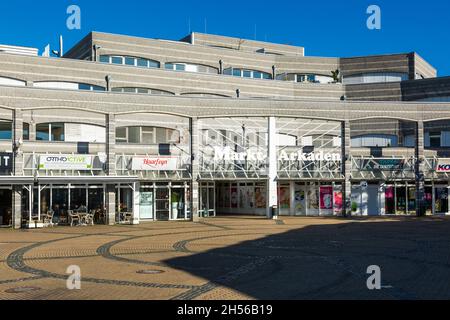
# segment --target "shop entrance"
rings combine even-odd
[[[189,184],[185,183],[156,183],[154,184],[142,184],[139,193],[139,218],[143,221],[151,221],[155,220],[159,221],[180,220],[186,220],[191,218],[190,200],[190,191]]]
[[[395,183],[393,184],[389,184],[385,186],[384,191],[385,215],[416,215],[416,187],[414,183]]]
[[[216,216],[216,191],[214,182],[205,182],[200,184],[199,211],[199,215],[202,217],[212,217]]]
[[[12,226],[12,189],[8,187],[6,188],[0,188],[0,227],[8,227]]]

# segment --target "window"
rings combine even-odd
[[[110,63],[110,56],[106,55],[101,55],[99,59],[100,62],[105,63]]]
[[[140,135],[140,127],[129,127],[128,130],[128,142],[131,143],[139,143],[141,142]]]
[[[367,135],[351,138],[351,146],[354,148],[360,148],[381,147],[379,148],[386,147],[398,147],[399,145],[397,136],[393,135],[371,134],[373,135]]]
[[[135,66],[135,62],[136,60],[135,58],[127,57],[125,59],[125,63],[126,65]]]
[[[6,121],[0,121],[0,140],[11,140],[12,138],[12,122]]]
[[[377,73],[366,73],[354,75],[345,76],[343,79],[343,83],[348,85],[351,84],[376,83],[393,82],[399,82],[403,81],[408,80],[408,73],[388,72],[379,72]]]
[[[112,88],[113,93],[114,92],[125,93],[133,93],[144,94],[163,95],[174,95],[174,93],[162,90],[156,89],[143,88],[125,87],[118,87],[116,88]]]
[[[143,67],[147,68],[148,66],[148,61],[149,60],[140,58],[138,59],[137,60],[137,66],[139,67]]]
[[[429,136],[430,140],[430,147],[433,148],[440,148],[441,146],[441,132],[430,132]]]
[[[30,139],[30,125],[27,123],[23,123],[23,140],[25,140],[25,141]]]
[[[37,124],[36,127],[36,140],[41,141],[65,141],[65,128],[63,123],[45,123],[41,124]]]
[[[64,124],[62,123],[52,123],[54,124],[50,124],[51,140],[52,141],[64,141]]]
[[[123,64],[123,57],[112,57],[112,64]]]
[[[272,79],[272,75],[269,73],[259,71],[255,70],[244,69],[234,68],[226,68],[223,73],[226,75],[232,75],[238,77],[250,78],[259,79]]]
[[[37,124],[36,127],[36,140],[41,141],[48,141],[50,140],[49,131],[49,124]]]
[[[83,83],[67,82],[50,81],[46,81],[44,82],[36,82],[34,83],[34,87],[43,88],[55,89],[72,90],[76,90],[97,91],[105,91],[104,87],[88,84]]]
[[[214,67],[202,65],[193,64],[185,63],[178,63],[170,62],[165,64],[165,69],[169,70],[184,71],[190,72],[207,73],[211,73],[216,74],[218,73],[218,69]]]
[[[116,129],[116,143],[123,143],[145,144],[149,145],[154,144],[179,143],[180,141],[180,133],[178,130],[168,129],[170,128],[152,127],[145,126],[143,127],[121,127]]]
[[[116,142],[122,143],[126,143],[127,141],[127,128],[123,127],[121,128],[117,128],[116,131]]]
[[[160,68],[160,63],[157,61],[143,58],[127,56],[119,56],[101,55],[99,61],[102,63],[106,63],[122,65],[134,66],[148,68]]]

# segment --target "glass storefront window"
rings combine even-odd
[[[86,187],[82,187],[84,188],[79,188],[71,189],[70,192],[70,209],[76,211],[87,212],[86,193]]]
[[[104,202],[104,190],[101,186],[96,188],[89,188],[88,191],[88,209],[89,211],[94,210],[104,210],[105,207]]]

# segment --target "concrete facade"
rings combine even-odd
[[[437,172],[436,167],[447,160],[447,135],[450,131],[450,102],[434,103],[414,100],[448,96],[448,78],[435,78],[437,71],[416,53],[350,58],[329,58],[305,57],[304,48],[195,33],[179,41],[145,39],[92,32],[61,59],[26,56],[0,53],[0,79],[5,79],[6,85],[0,85],[0,109],[2,122],[11,123],[11,139],[0,140],[0,152],[14,154],[14,167],[10,174],[0,177],[0,184],[11,191],[11,225],[17,228],[55,208],[71,212],[74,204],[90,207],[94,203],[103,223],[137,223],[141,220],[199,219],[202,209],[216,214],[221,195],[219,189],[237,190],[238,201],[250,202],[249,212],[256,208],[255,192],[265,193],[265,214],[270,216],[275,205],[284,214],[304,215],[304,206],[319,214],[367,214],[363,205],[355,210],[354,192],[363,192],[375,186],[384,194],[377,200],[379,211],[390,210],[385,203],[394,189],[396,199],[407,193],[405,214],[422,203],[427,182],[432,188],[432,213],[448,213],[450,209],[434,202],[443,188],[434,185],[449,184],[450,178],[446,172]],[[44,169],[42,155],[91,156],[90,169]],[[237,160],[227,164],[230,170],[206,153],[205,148],[213,148],[218,139],[223,139],[223,148],[234,138],[234,153],[245,152],[245,167]],[[340,161],[318,160],[314,164],[292,160],[287,170],[279,157],[284,148],[306,154],[339,155]],[[141,68],[135,65],[100,63],[100,56],[141,58],[159,62],[159,68]],[[377,83],[342,84],[348,76],[376,77],[380,74],[405,75],[404,81]],[[222,74],[228,67],[271,75],[273,79],[255,79]],[[209,73],[167,70],[165,63],[210,67],[218,73]],[[155,170],[139,169],[147,161],[176,161],[177,169]],[[278,75],[296,75],[295,79],[320,79],[315,77],[331,77],[333,70],[339,70],[339,79],[325,84],[315,80],[283,81]],[[255,149],[268,154],[264,164],[251,162],[249,152]],[[392,161],[390,169],[377,169],[376,175],[366,169],[380,165],[379,159]],[[117,88],[156,90],[159,94],[116,92]],[[325,209],[323,201],[333,187],[334,207]],[[99,138],[94,141],[84,141],[83,130],[94,130]],[[282,185],[289,185],[289,199],[280,203]],[[304,204],[300,198],[310,201],[319,194],[320,204]],[[441,135],[441,144],[436,146],[436,131]],[[76,84],[80,90],[69,90],[69,85]],[[403,208],[403,199],[393,209]],[[252,199],[243,198],[243,191]]]

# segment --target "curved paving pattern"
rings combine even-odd
[[[0,230],[0,299],[172,299],[176,300],[209,299],[415,299],[450,299],[450,219],[361,219],[353,220],[285,217],[278,221],[229,217],[210,219],[197,223],[151,223],[138,226],[100,226],[80,228],[57,228],[16,232]],[[379,265],[382,269],[383,291],[369,291],[366,286],[368,265]],[[82,290],[66,290],[66,268],[71,265],[79,265],[82,273]],[[39,290],[26,290],[22,288],[39,288]]]

